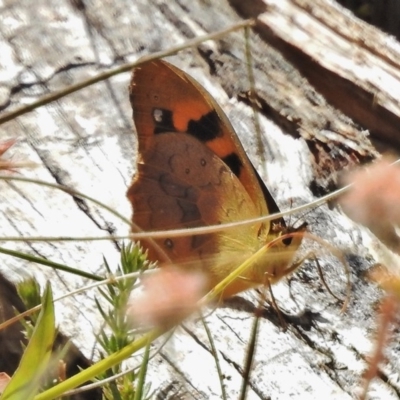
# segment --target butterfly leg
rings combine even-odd
[[[265,285],[267,286],[270,294],[271,300],[272,305],[276,312],[278,316],[278,318],[281,324],[283,331],[286,331],[288,326],[285,319],[284,315],[277,304],[274,296],[271,284],[271,281],[268,279],[266,279]]]
[[[330,295],[338,301],[343,303],[343,300],[334,294],[327,283],[324,277],[322,269],[320,264],[318,258],[314,252],[310,252],[302,259],[302,263],[307,258],[314,261],[317,267],[318,273],[321,280],[324,286]]]
[[[324,286],[330,295],[338,301],[343,302],[343,300],[333,293],[326,281],[320,264],[318,258],[315,253],[311,251],[304,256],[298,261],[294,263],[286,270],[285,271],[285,275],[289,275],[290,274],[299,268],[301,264],[303,264],[305,260],[310,259],[308,260],[313,260],[315,263],[317,268],[318,274]]]

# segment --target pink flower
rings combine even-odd
[[[395,231],[393,224],[400,224],[400,168],[396,165],[391,164],[391,159],[383,159],[370,167],[348,174],[347,183],[353,183],[353,187],[341,198],[341,204],[347,215],[355,221],[362,224],[367,227],[385,244],[393,250],[399,251],[400,247],[400,240]]]
[[[186,317],[198,308],[198,302],[205,293],[206,283],[205,277],[201,273],[185,272],[172,267],[162,267],[150,275],[143,278],[143,292],[133,298],[128,313],[132,318],[135,325],[150,327],[161,326],[166,327],[173,326],[179,323]]]
[[[16,168],[27,167],[31,167],[36,166],[32,163],[28,162],[16,162],[9,160],[4,159],[3,155],[18,141],[15,139],[8,139],[10,140],[0,141],[0,171],[3,170],[7,170],[11,172],[15,172]]]
[[[13,146],[16,142],[16,139],[11,139],[0,142],[0,170],[8,170],[12,171],[13,169],[13,164],[11,161],[5,160],[4,161],[3,156],[7,150]]]

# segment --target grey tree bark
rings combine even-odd
[[[256,98],[249,96],[250,85],[246,67],[245,36],[241,30],[216,41],[209,41],[167,59],[200,80],[226,111],[255,166],[259,169],[283,210],[306,203],[337,188],[339,173],[377,157],[382,149],[399,150],[400,95],[399,44],[393,38],[360,21],[331,0],[219,0],[137,1],[41,0],[35,2],[4,0],[0,6],[0,116],[36,99],[121,64],[240,22],[244,18],[258,18],[249,39],[255,75]],[[247,399],[355,399],[367,357],[373,345],[376,317],[375,306],[383,294],[363,275],[379,258],[381,246],[371,234],[348,219],[336,205],[324,205],[301,217],[309,222],[309,230],[345,253],[350,266],[352,288],[350,305],[345,313],[340,312],[342,306],[325,291],[313,262],[308,262],[291,278],[273,289],[281,310],[297,317],[288,318],[288,329],[283,331],[275,312],[268,304],[262,317]],[[14,158],[34,161],[39,167],[21,173],[27,176],[72,187],[106,203],[128,218],[132,212],[124,195],[135,170],[136,145],[128,96],[129,72],[84,89],[1,125],[0,140],[16,137],[20,140],[13,150]],[[0,236],[103,236],[128,234],[129,227],[92,203],[46,187],[11,181],[0,181]],[[158,399],[214,399],[222,398],[213,355],[201,322],[194,318],[186,322],[151,363],[149,377]],[[255,293],[245,293],[219,307],[207,317],[215,341],[229,400],[238,398],[251,328],[258,297]],[[45,242],[39,241],[5,242],[0,239],[1,246],[41,256],[91,272],[103,274],[103,255],[112,266],[118,264],[120,243],[116,241]],[[101,321],[94,307],[95,290],[57,304],[57,315],[61,330],[72,338],[88,357]],[[58,295],[82,286],[89,281],[0,254],[1,272],[14,281],[33,274],[42,284],[49,279]],[[372,386],[373,398],[400,399],[400,383],[398,375],[399,350],[395,339],[387,351],[387,362],[380,367],[378,380]],[[317,253],[332,291],[344,298],[346,278],[341,264],[327,252]],[[260,147],[254,128],[253,106],[259,111],[262,135]],[[304,254],[315,245],[306,243]]]

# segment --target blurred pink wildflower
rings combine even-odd
[[[32,167],[37,166],[33,163],[29,162],[17,162],[10,160],[4,159],[4,154],[18,141],[15,139],[7,139],[9,140],[0,141],[0,171],[5,170],[12,172],[15,172],[17,168],[30,167]]]
[[[143,292],[135,296],[132,300],[128,312],[136,325],[148,327],[163,326],[173,326],[179,323],[198,308],[198,302],[205,293],[205,278],[201,273],[185,272],[172,267],[163,267],[156,271],[152,274],[143,278]]]
[[[341,198],[341,204],[347,215],[355,221],[362,224],[367,227],[386,245],[393,250],[399,252],[400,248],[400,240],[395,230],[394,224],[400,225],[400,168],[396,165],[391,164],[392,160],[388,159],[382,159],[367,169],[358,170],[348,175],[347,179],[347,183],[353,183],[353,187]]]

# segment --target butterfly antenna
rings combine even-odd
[[[291,223],[292,214],[290,214],[289,217],[288,226],[293,226],[295,225]],[[289,209],[291,210],[293,207],[293,198],[290,198],[290,205]]]
[[[297,231],[297,229],[299,229],[304,226],[305,223],[306,225],[308,224],[304,222],[297,227],[299,228],[295,228],[295,226],[299,221],[304,220],[305,215],[306,216],[308,212],[299,217],[292,223],[291,218],[292,218],[292,214],[290,214],[288,223],[287,224],[287,232]],[[293,200],[291,197],[290,202],[290,210],[293,206]]]
[[[294,221],[293,224],[289,223],[288,222],[288,226],[294,227],[299,221],[304,220],[306,216],[317,209],[323,205],[321,204],[319,204],[303,214]],[[292,201],[290,202],[292,203]],[[292,206],[292,204],[290,205]]]

